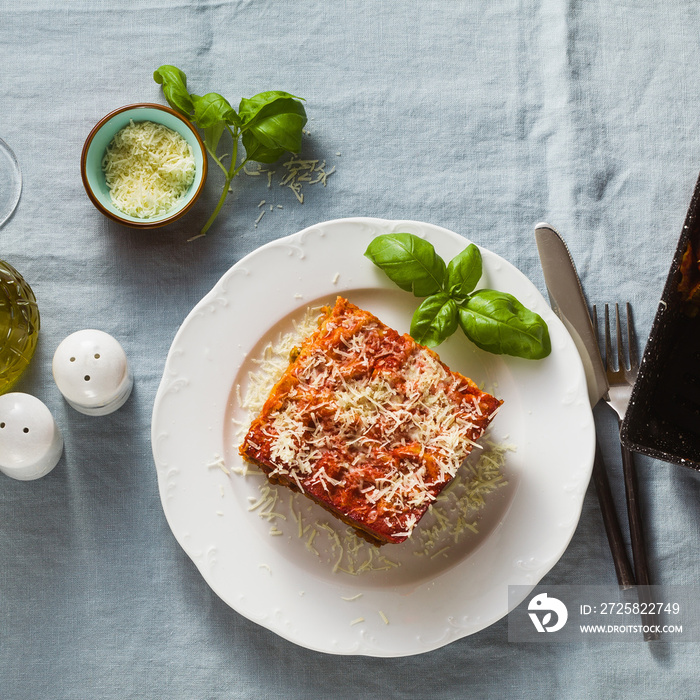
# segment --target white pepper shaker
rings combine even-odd
[[[0,396],[0,471],[9,476],[18,480],[32,480],[45,476],[56,466],[63,452],[63,437],[48,407],[38,398],[24,393],[12,392]]]
[[[86,415],[101,416],[114,412],[123,405],[130,396],[133,386],[133,379],[124,350],[116,339],[103,331],[92,329],[85,329],[71,334],[61,342],[54,354],[52,368],[54,379],[65,400],[76,410]]]

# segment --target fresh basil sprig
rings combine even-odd
[[[307,118],[301,99],[283,91],[267,91],[241,100],[237,112],[224,97],[217,93],[210,93],[200,96],[188,92],[186,74],[175,66],[163,65],[154,72],[154,80],[162,86],[163,93],[170,106],[202,130],[206,149],[212,159],[223,170],[225,181],[221,196],[214,211],[202,229],[200,235],[206,234],[221,210],[228,194],[232,181],[249,161],[268,163],[276,162],[285,152],[300,153],[302,134]],[[228,168],[223,162],[225,155],[218,156],[217,151],[222,137],[228,131],[232,140],[232,151]],[[239,140],[245,150],[245,157],[238,163]]]
[[[414,312],[409,333],[419,343],[432,347],[439,345],[459,327],[476,346],[495,354],[504,354],[530,359],[542,359],[551,353],[551,344],[547,326],[539,315],[525,307],[510,293],[486,289],[474,290],[482,275],[482,258],[478,247],[472,243],[446,265],[429,242],[409,233],[377,235],[368,246],[364,255],[384,271],[396,285],[418,297],[426,297]]]

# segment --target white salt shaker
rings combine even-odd
[[[64,445],[61,433],[48,407],[38,398],[24,393],[12,392],[0,396],[0,471],[9,476],[18,480],[32,480],[45,476],[56,466],[62,454]]]
[[[93,329],[85,329],[71,334],[61,342],[54,354],[52,368],[54,379],[59,389],[68,403],[78,411],[86,415],[101,416],[114,412],[122,406],[130,396],[133,386],[133,379],[124,350],[118,341],[110,335],[102,331]]]

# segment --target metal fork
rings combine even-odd
[[[626,304],[627,328],[627,352],[629,361],[626,359],[622,335],[619,305],[615,303],[615,321],[617,356],[617,363],[613,362],[612,344],[609,305],[605,303],[604,348],[604,357],[609,385],[609,391],[605,399],[617,414],[620,424],[624,419],[634,384],[638,373],[639,363],[636,347],[636,337],[633,325],[631,307],[629,303]]]
[[[609,386],[609,391],[603,398],[615,412],[620,427],[625,416],[639,368],[639,361],[636,347],[637,343],[630,304],[626,302],[627,358],[625,353],[619,306],[616,302],[615,307],[616,362],[614,358],[609,305],[605,303],[604,343],[603,354]],[[636,465],[631,451],[621,444],[622,462],[634,569],[637,585],[643,587],[640,591],[640,603],[646,603],[646,608],[653,610],[653,602],[649,593],[650,579],[642,523],[642,517],[638,494]],[[642,614],[644,625],[651,627],[657,624],[657,616]],[[649,631],[643,633],[646,641],[658,639],[658,633]],[[595,306],[593,312],[595,325],[597,329],[597,316]]]

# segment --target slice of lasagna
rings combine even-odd
[[[339,297],[333,309],[327,309],[315,330],[292,355],[289,366],[271,392],[259,416],[255,418],[240,448],[241,455],[261,468],[271,482],[283,484],[311,498],[375,544],[404,542],[436,497],[451,480],[503,402],[480,390],[471,380],[449,369],[433,351],[388,327],[370,313]]]

